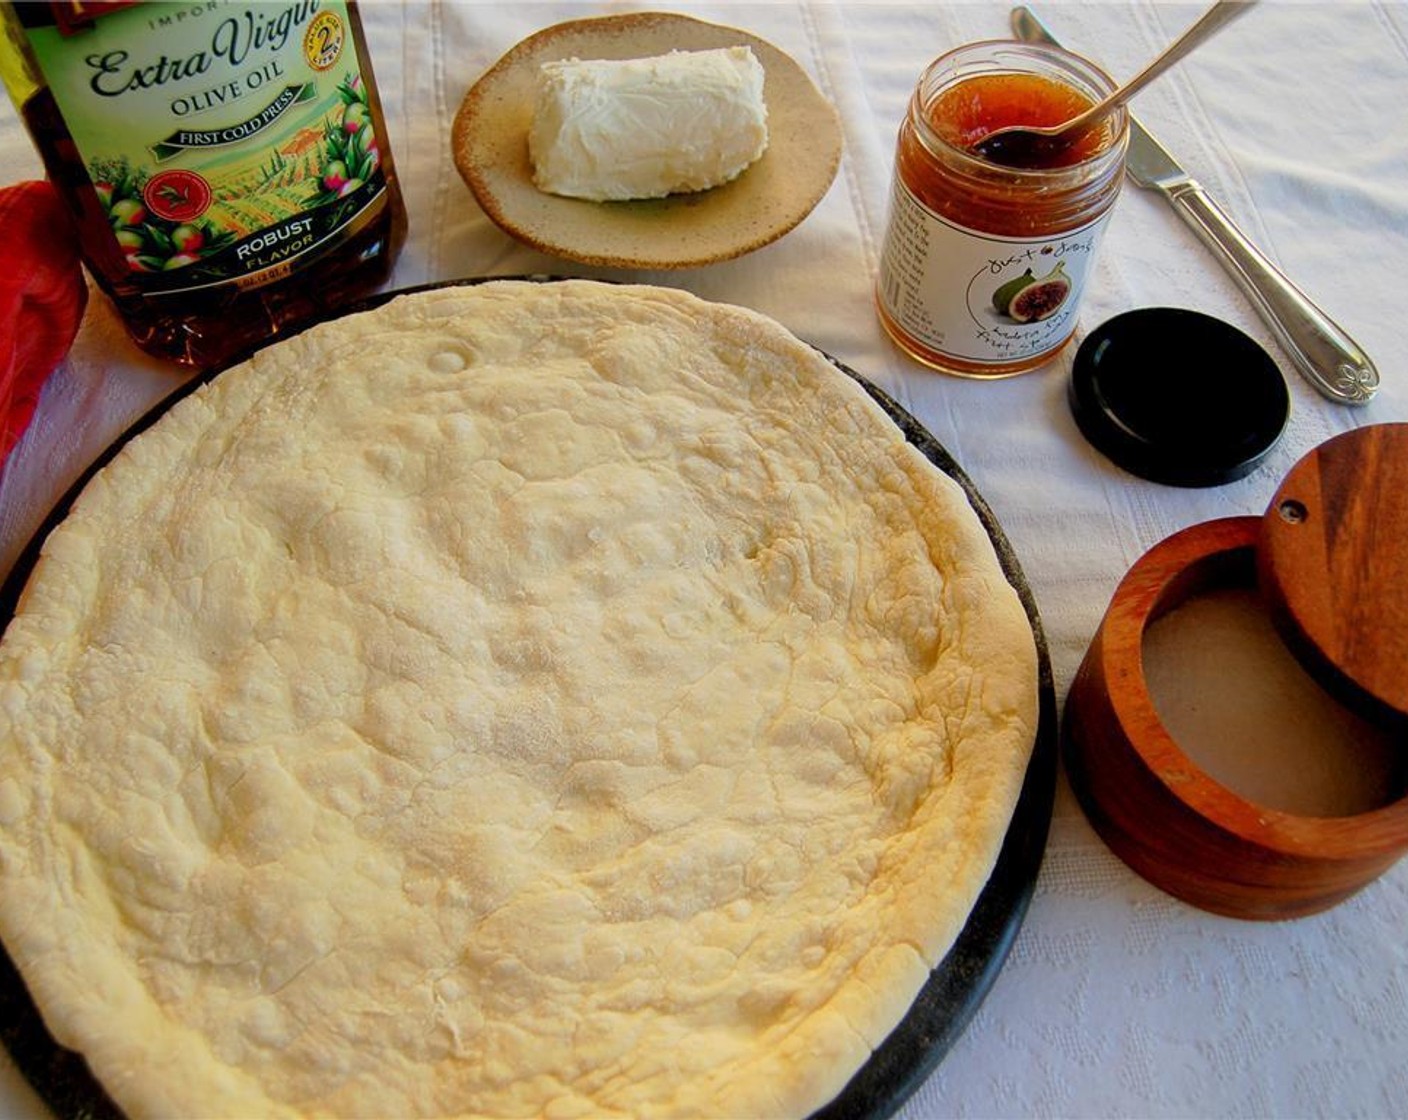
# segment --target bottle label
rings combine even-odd
[[[890,220],[882,252],[877,293],[886,315],[913,339],[936,353],[978,364],[1000,365],[1039,355],[1058,347],[1074,331],[1080,299],[1111,211],[1076,229],[1038,238],[1005,237],[956,225],[924,205],[896,175]]]
[[[186,0],[105,7],[90,21],[26,28],[30,47],[70,132],[137,287],[153,296],[227,284],[254,288],[284,278],[342,242],[377,215],[388,199],[380,149],[346,3],[311,0],[276,4],[254,0]]]

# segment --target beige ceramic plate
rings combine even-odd
[[[523,40],[487,71],[468,92],[456,116],[452,137],[454,158],[459,171],[489,217],[509,234],[542,251],[588,264],[642,268],[686,268],[734,258],[772,242],[796,226],[818,203],[835,177],[842,147],[839,116],[792,57],[746,32],[673,13],[636,13],[560,23]],[[764,68],[770,144],[762,157],[735,180],[711,190],[653,200],[599,203],[550,195],[533,186],[527,144],[538,67],[542,62],[566,58],[621,59],[730,46],[749,46]]]

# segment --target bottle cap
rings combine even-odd
[[[1077,349],[1068,396],[1076,422],[1087,440],[1119,466],[1145,479],[1173,486],[1209,487],[1234,481],[1252,472],[1279,440],[1289,417],[1290,399],[1284,377],[1264,349],[1236,327],[1202,313],[1178,308],[1145,308],[1117,315],[1091,332]]]

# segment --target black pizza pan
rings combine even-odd
[[[1057,713],[1049,652],[1035,600],[1015,554],[989,505],[950,453],[892,397],[837,359],[820,351],[836,369],[857,382],[891,418],[911,444],[960,486],[987,533],[1007,580],[1017,593],[1030,621],[1038,656],[1039,722],[1025,779],[993,871],[951,949],[931,973],[903,1018],[833,1100],[815,1112],[810,1120],[882,1120],[893,1115],[941,1063],[995,983],[1025,917],[1043,857],[1052,814],[1057,768]],[[0,948],[0,1038],[18,1069],[56,1116],[66,1120],[124,1120],[123,1114],[90,1072],[82,1056],[59,1045],[49,1033],[9,954]],[[20,556],[0,589],[0,628],[8,626],[47,536],[66,516],[82,489],[129,441],[159,420],[176,402],[250,355],[189,380],[137,421],[94,461],[54,507]],[[385,292],[344,309],[342,316],[371,309],[401,295],[510,278],[550,284],[563,278],[550,276],[521,276],[442,282]]]

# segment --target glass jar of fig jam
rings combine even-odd
[[[1115,88],[1111,79],[1088,61],[1056,47],[995,41],[971,44],[939,57],[921,76],[898,134],[890,215],[876,288],[876,304],[883,327],[906,353],[929,367],[964,376],[994,379],[1024,372],[1050,361],[1074,334],[1081,295],[1123,179],[1128,115],[1120,108],[1060,150],[1011,167],[983,158],[973,148],[986,134],[1008,125],[1053,125],[1070,119]]]

